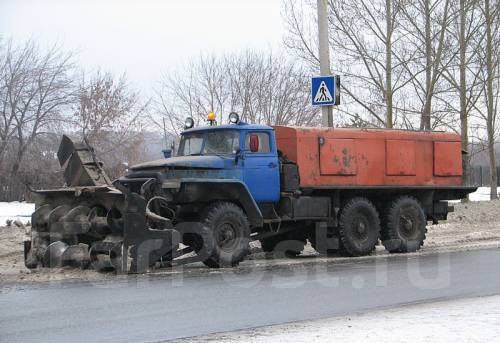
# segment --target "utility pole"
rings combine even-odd
[[[168,149],[168,144],[167,133],[166,126],[165,117],[163,117],[163,129],[164,139],[165,149]]]
[[[320,72],[322,76],[326,76],[331,75],[329,50],[328,27],[327,0],[317,0],[318,22],[319,46]],[[332,106],[321,106],[322,116],[322,120],[323,126],[329,127],[333,127],[333,115]]]

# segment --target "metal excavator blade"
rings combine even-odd
[[[85,143],[76,144],[64,134],[57,154],[61,167],[65,167],[64,174],[66,186],[62,188],[34,191],[36,209],[32,216],[32,227],[25,240],[25,264],[28,268],[74,266],[82,268],[91,267],[98,270],[115,270],[121,272],[144,272],[154,262],[173,256],[172,250],[177,250],[180,240],[179,234],[169,222],[165,223],[160,231],[151,229],[146,216],[147,201],[144,196],[131,192],[127,188],[120,185],[114,186],[104,171],[102,162],[98,161],[92,147]]]

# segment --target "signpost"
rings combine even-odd
[[[330,65],[329,47],[328,34],[328,23],[327,4],[327,0],[317,0],[318,24],[318,42],[320,65],[320,75],[326,76],[331,74]],[[327,127],[333,127],[333,115],[332,106],[323,104],[321,107],[323,125]],[[313,94],[313,98],[314,96],[317,94]],[[314,98],[313,103],[314,105]]]

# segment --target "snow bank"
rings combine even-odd
[[[500,342],[500,296],[465,299],[408,306],[345,316],[266,327],[255,329],[190,338],[186,340],[192,343],[210,341],[227,343],[234,342],[250,342],[254,343],[281,342],[307,343],[314,342],[350,342],[354,343],[377,342],[455,342]]]
[[[476,192],[472,193],[471,193],[469,197],[471,201],[489,201],[490,199],[490,187],[479,187]]]
[[[29,222],[31,219],[31,215],[35,209],[35,204],[31,203],[21,202],[0,202],[0,226],[4,226],[7,220],[19,220],[25,223]]]

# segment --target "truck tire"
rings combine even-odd
[[[387,251],[394,253],[399,253],[414,252],[420,249],[423,244],[426,237],[426,217],[423,208],[418,200],[409,196],[401,196],[393,201],[386,211],[384,218],[384,223],[382,233],[382,242]]]
[[[230,202],[216,202],[208,207],[204,212],[203,216],[203,222],[209,229],[209,231],[212,235],[214,243],[212,249],[209,253],[209,257],[202,262],[209,267],[214,268],[234,266],[238,265],[248,254],[250,250],[249,244],[250,240],[250,226],[246,215],[240,207]]]
[[[299,255],[303,251],[305,246],[307,242],[305,238],[293,231],[291,231],[284,234],[274,236],[260,241],[262,248],[263,252],[272,252],[278,255],[282,255],[288,257],[295,257]]]
[[[378,242],[380,231],[380,221],[378,212],[372,202],[365,198],[358,197],[352,199],[341,209],[339,217],[339,230],[340,246],[339,253],[344,256],[362,256],[370,254],[375,248]]]

